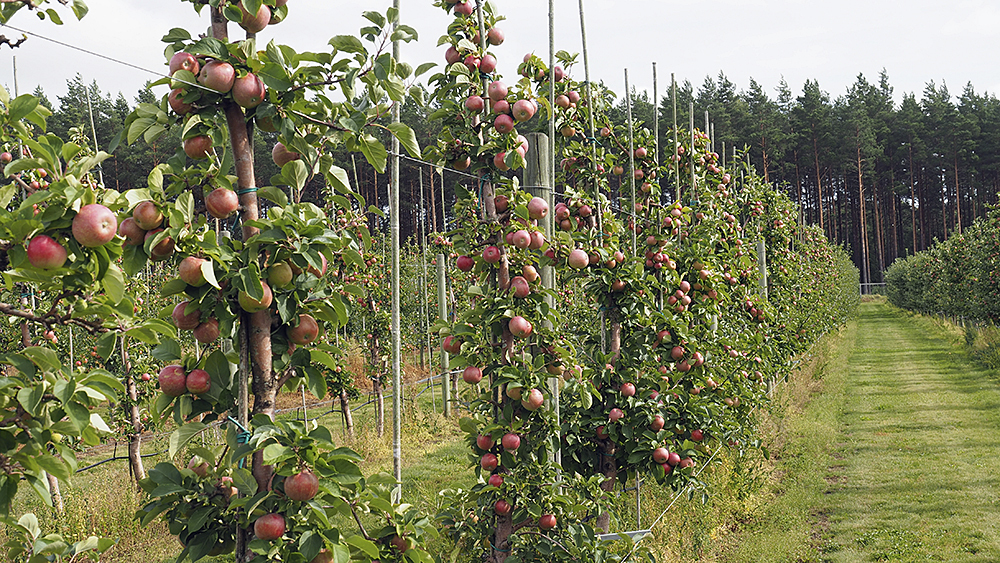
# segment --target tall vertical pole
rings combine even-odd
[[[588,46],[586,32],[584,5],[584,0],[579,0],[579,7],[582,45],[583,51],[586,87],[585,91],[586,99],[590,105],[593,99],[590,75]],[[599,189],[597,183],[593,187],[593,195],[595,204],[597,208],[597,228],[602,230],[603,211],[601,202],[598,191]],[[591,105],[591,110],[588,111],[589,119],[590,139],[596,139],[593,105]],[[592,169],[596,174],[597,168],[597,149],[596,142],[591,142],[591,157]]]
[[[552,159],[548,151],[550,144],[546,135],[539,133],[528,133],[529,148],[525,156],[526,164],[524,175],[525,188],[531,195],[542,198],[551,203],[554,183],[549,173]],[[560,426],[560,414],[558,378],[550,378],[549,383],[552,399],[551,406],[556,418],[556,428]],[[555,269],[551,266],[544,266],[541,273],[543,287],[553,291],[555,287]],[[546,237],[551,237],[555,231],[554,222],[554,214],[550,213],[538,223]],[[553,438],[553,448],[557,464],[561,462],[561,438],[558,431]],[[555,305],[554,299],[550,293],[545,299],[550,309],[554,309]],[[552,329],[551,325],[546,321],[547,328]]]
[[[659,120],[658,103],[659,105],[657,79],[656,62],[652,62],[653,78],[653,111],[654,133],[654,162],[658,168],[660,163],[659,140]]]
[[[673,165],[675,176],[676,202],[680,202],[681,198],[680,193],[679,151],[678,136],[677,113],[677,88],[674,73],[671,73],[672,104],[673,108],[673,135],[674,149],[673,153],[674,161]]]
[[[93,112],[90,94],[90,89],[84,83],[84,88],[88,106],[89,115],[95,154],[97,153],[99,149]],[[100,163],[97,167],[98,173],[99,185],[103,187],[104,183],[103,172]]]
[[[555,0],[548,0],[549,14],[548,13],[549,25],[549,64],[550,74],[549,78],[550,82],[549,103],[550,108],[555,108],[555,51],[555,15],[554,6]],[[548,133],[547,137],[550,162],[548,162],[549,177],[551,180],[553,189],[556,175],[555,132],[555,112],[551,111],[548,127]],[[554,189],[550,192],[548,201],[550,209],[554,209]],[[549,213],[550,221],[553,214]]]
[[[423,168],[417,168],[420,192],[420,228],[421,235],[420,243],[422,274],[421,281],[422,285],[421,292],[423,297],[421,307],[422,318],[420,326],[424,333],[424,341],[421,346],[426,344],[428,373],[432,375],[432,357],[429,324],[430,310],[429,305],[427,255],[426,241],[427,237],[427,215],[425,207],[423,175]],[[432,377],[430,388],[432,403],[432,407],[436,412],[435,396]]]
[[[636,205],[636,181],[634,135],[634,126],[632,112],[632,101],[627,67],[624,71],[626,107],[627,109],[628,131],[629,161],[631,196],[631,208],[627,214],[633,216],[631,229],[632,237],[632,250],[634,254],[638,251],[637,242],[638,216]]]
[[[448,309],[446,291],[446,255],[440,252],[437,256],[437,286],[438,308],[438,318],[443,320],[448,317]],[[451,400],[451,378],[448,353],[441,346],[440,353],[440,368],[442,376],[442,382],[443,412],[445,417],[450,417],[452,413]]]
[[[400,223],[399,211],[400,201],[400,183],[399,179],[400,169],[399,151],[400,147],[398,139],[393,135],[392,142],[392,171],[390,204],[391,224],[392,276],[392,304],[391,308],[392,322],[391,328],[392,348],[393,406],[393,463],[394,477],[397,483],[392,496],[397,503],[401,498],[401,462],[401,422],[403,391],[401,379],[401,338],[400,315]],[[392,119],[394,123],[400,123],[400,103],[395,103],[392,110]],[[400,60],[400,40],[393,40],[393,60]],[[401,0],[393,0],[393,6],[398,15]]]
[[[693,100],[689,105],[690,131],[690,148],[689,152],[691,188],[690,197],[691,201],[697,200],[697,192],[695,174],[695,161],[694,157],[695,139],[695,129],[694,106]]]

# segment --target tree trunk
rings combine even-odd
[[[350,406],[347,390],[342,388],[340,396],[340,406],[344,421],[346,431],[349,439],[353,441],[354,437],[354,430],[353,415]]]
[[[813,138],[814,150],[815,178],[816,183],[817,203],[819,218],[819,224],[822,230],[826,233],[824,225],[823,206],[823,200],[820,173],[820,168],[818,160],[818,140],[814,132]]]
[[[62,515],[64,512],[64,505],[61,493],[59,481],[56,477],[46,472],[48,486],[54,509],[57,515]]]
[[[961,235],[962,229],[961,204],[962,200],[960,189],[959,175],[958,158],[958,152],[956,151],[954,158],[954,176],[955,182],[956,204],[956,231]]]
[[[133,431],[129,437],[128,456],[132,475],[137,485],[140,481],[146,477],[141,455],[141,444],[142,426],[138,401],[138,393],[130,359],[127,350],[127,338],[122,338],[121,355],[122,363],[126,376],[125,381],[127,394],[130,400],[130,423]]]

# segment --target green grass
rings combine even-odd
[[[932,319],[912,316],[880,303],[862,304],[860,319],[831,350],[830,361],[823,373],[823,391],[809,402],[801,418],[793,420],[788,443],[778,466],[783,478],[776,484],[774,502],[740,532],[738,545],[718,559],[724,561],[801,561],[805,562],[920,561],[981,562],[1000,560],[1000,407],[1000,391],[995,374],[971,363],[957,333],[945,330]]]

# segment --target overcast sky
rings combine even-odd
[[[631,0],[584,0],[592,79],[602,80],[618,93],[624,90],[623,71],[627,66],[631,85],[652,92],[652,62],[657,62],[660,96],[667,91],[671,72],[699,87],[706,76],[723,72],[743,91],[753,77],[772,95],[782,76],[797,95],[806,79],[817,79],[822,89],[837,97],[862,73],[873,82],[884,67],[899,99],[904,91],[920,95],[928,81],[945,82],[954,96],[970,81],[979,92],[1000,93],[1000,67],[995,56],[1000,38],[1000,3],[993,0],[910,0],[906,2],[883,0]],[[190,4],[172,0],[87,0],[91,13],[78,23],[67,10],[61,10],[66,25],[57,26],[22,11],[12,25],[151,70],[165,71],[162,37],[173,26],[201,33],[208,27],[207,7],[199,18]],[[65,82],[79,72],[88,81],[97,80],[103,92],[123,93],[130,101],[152,74],[107,61],[33,37],[15,50],[0,46],[0,82],[13,91],[12,57],[16,55],[20,92],[29,92],[40,84],[52,100],[65,92]],[[325,51],[329,36],[356,33],[365,22],[360,15],[363,10],[383,11],[392,4],[387,0],[289,0],[289,19],[258,34],[259,46],[273,38],[300,51]],[[509,18],[500,24],[508,41],[493,50],[500,62],[500,71],[512,81],[516,65],[531,50],[548,60],[547,7],[546,0],[493,0],[500,13]],[[444,48],[435,46],[451,18],[428,0],[401,0],[402,21],[418,30],[420,41],[404,46],[404,59],[415,66],[426,61],[442,62]],[[556,0],[556,48],[578,53],[582,48],[578,0]],[[0,32],[15,39],[20,34],[9,28],[0,28]],[[572,76],[583,80],[582,59]],[[243,32],[232,24],[231,36]]]

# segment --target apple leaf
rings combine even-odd
[[[201,265],[200,269],[207,283],[217,289],[222,289],[216,278],[214,271],[214,264],[212,260],[205,260]]]
[[[88,6],[81,0],[73,0],[72,6],[71,8],[74,13],[75,17],[79,20],[86,16],[89,11]]]
[[[358,144],[367,161],[380,173],[385,173],[387,161],[388,152],[379,140],[370,135],[359,135]]]
[[[113,304],[119,304],[125,295],[125,282],[124,277],[121,271],[116,265],[112,264],[109,268],[105,276],[102,280],[102,284],[108,297],[110,298]]]
[[[168,33],[161,38],[161,41],[165,43],[173,43],[181,41],[187,41],[191,39],[191,35],[186,29],[180,28],[173,28],[168,31]]]
[[[172,458],[197,435],[207,428],[205,424],[198,422],[192,422],[179,427],[170,435],[169,444],[169,457]]]
[[[165,363],[176,361],[181,358],[181,351],[179,343],[174,340],[165,340],[157,346],[150,353],[152,357]]]
[[[55,10],[50,8],[45,10],[45,12],[53,23],[57,25],[63,25],[61,18]]]
[[[350,53],[366,53],[365,47],[357,37],[346,35],[339,35],[330,39],[328,43],[337,50],[340,51]]]

